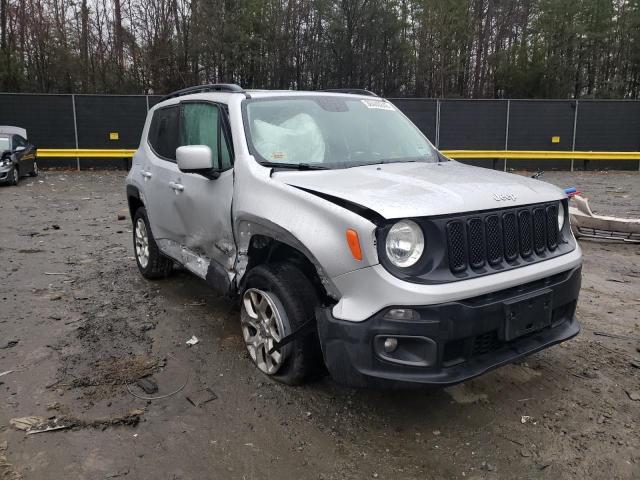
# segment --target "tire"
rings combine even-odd
[[[38,166],[36,161],[34,161],[33,170],[28,174],[32,177],[37,177],[39,173],[39,171]]]
[[[158,279],[165,278],[171,273],[173,266],[173,260],[163,255],[160,251],[153,237],[150,227],[146,211],[143,207],[139,207],[135,213],[133,223],[133,241],[134,253],[139,271],[146,279]]]
[[[241,325],[243,337],[250,357],[259,370],[267,376],[285,384],[294,385],[300,384],[319,371],[322,360],[317,333],[310,333],[302,336],[270,355],[265,352],[272,347],[274,342],[296,331],[315,315],[315,308],[318,302],[317,296],[311,283],[298,268],[287,262],[268,265],[260,265],[249,271],[241,298]],[[267,305],[260,302],[258,296],[262,296]],[[271,321],[265,321],[263,317],[271,317]],[[261,313],[260,305],[265,306]]]
[[[10,180],[11,185],[17,186],[19,184],[19,180],[20,176],[19,175],[19,171],[17,166],[14,166],[14,167],[11,174],[11,182]]]

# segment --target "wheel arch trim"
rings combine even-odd
[[[136,186],[131,184],[126,184],[126,191],[127,199],[130,215],[132,221],[133,223],[133,218],[135,214],[135,210],[133,208],[133,204],[132,199],[136,200],[146,209],[146,202],[144,196]]]
[[[335,300],[339,300],[341,296],[338,289],[319,262],[303,243],[288,230],[264,218],[251,216],[236,220],[237,257],[235,269],[236,273],[235,282],[236,286],[240,286],[245,276],[249,262],[249,252],[252,241],[256,236],[262,236],[286,245],[300,252],[314,267],[322,285],[325,289],[327,294]]]

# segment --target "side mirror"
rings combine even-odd
[[[176,151],[176,157],[179,170],[185,173],[194,173],[199,174],[211,179],[219,177],[219,172],[214,167],[214,156],[210,147],[205,145],[190,145],[178,147]]]
[[[26,150],[26,147],[24,146],[18,146],[15,148],[15,152],[17,153],[22,152]]]

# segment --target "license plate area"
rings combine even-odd
[[[550,325],[552,318],[552,290],[545,290],[545,291],[519,297],[504,302],[505,321],[504,328],[504,340],[509,341],[536,331]]]

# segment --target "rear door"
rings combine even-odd
[[[149,152],[142,167],[138,172],[141,178],[147,211],[152,232],[161,249],[166,252],[166,241],[179,242],[184,234],[184,225],[178,215],[176,204],[180,192],[170,185],[179,173],[176,161],[176,150],[179,146],[180,130],[180,105],[176,104],[158,109],[154,112],[148,135]]]
[[[230,280],[235,254],[235,245],[231,223],[231,214],[233,191],[233,154],[226,105],[202,101],[183,101],[181,111],[181,145],[206,145],[210,147],[214,158],[214,167],[222,171],[217,179],[208,179],[201,175],[177,171],[172,178],[173,182],[180,189],[176,197],[177,214],[180,220],[182,234],[179,241],[193,252],[211,260],[212,272],[216,275],[215,282],[221,281],[225,283]]]

